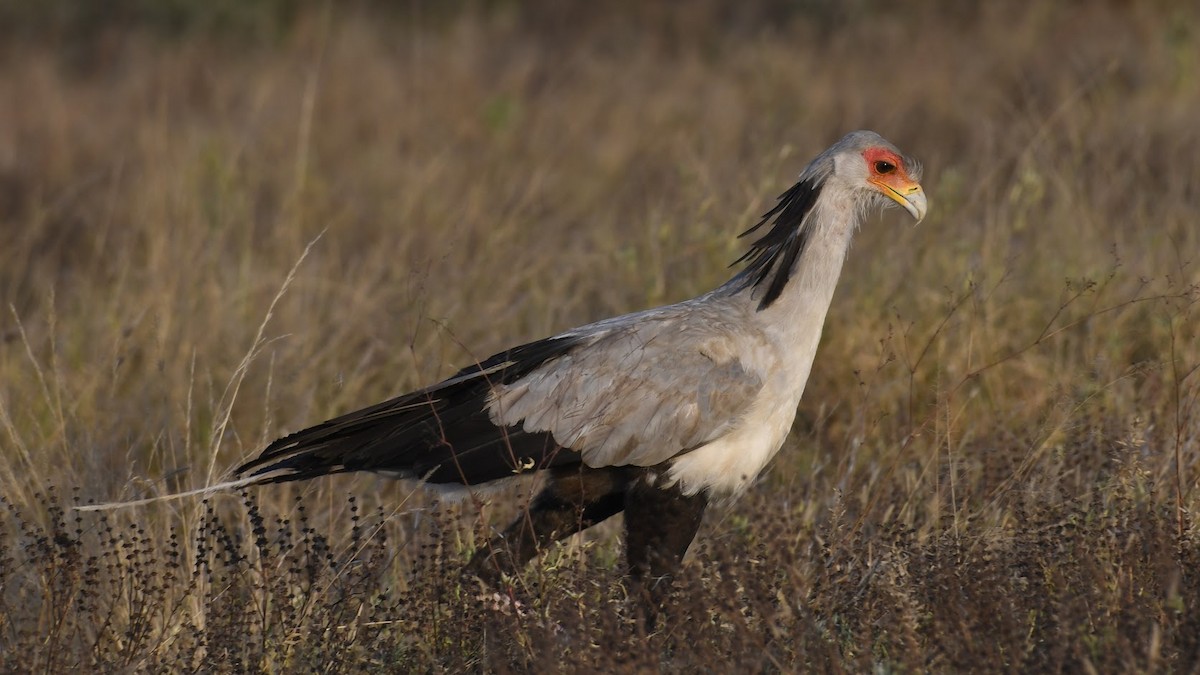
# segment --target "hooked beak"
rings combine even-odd
[[[927,199],[920,184],[913,181],[891,181],[873,180],[872,182],[881,192],[904,208],[919,224],[924,218],[927,212]]]

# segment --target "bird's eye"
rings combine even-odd
[[[896,166],[888,161],[881,160],[874,163],[874,167],[877,173],[882,174],[887,174],[893,172],[896,168]]]

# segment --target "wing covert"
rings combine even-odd
[[[764,384],[761,377],[742,362],[733,346],[738,343],[723,326],[696,328],[694,322],[659,320],[616,328],[583,350],[573,351],[536,369],[519,379],[493,389],[488,408],[494,422],[529,432],[550,432],[559,445],[580,452],[585,464],[594,467],[626,465],[653,466],[718,438],[739,424]]]

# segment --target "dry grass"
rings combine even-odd
[[[0,670],[449,670],[602,669],[803,671],[1194,671],[1200,661],[1200,493],[1200,329],[1198,314],[1200,14],[1169,3],[887,6],[780,2],[736,11],[712,2],[680,11],[634,3],[570,12],[551,2],[455,11],[300,8],[245,38],[108,25],[64,45],[21,34],[0,47],[0,436]],[[278,434],[427,382],[505,346],[604,316],[692,296],[724,280],[741,246],[734,239],[816,151],[852,128],[873,128],[924,160],[932,216],[915,230],[894,213],[866,224],[850,255],[791,442],[748,496],[707,518],[665,622],[643,632],[623,598],[613,526],[547,554],[513,591],[525,608],[492,608],[460,584],[456,570],[487,526],[513,513],[506,499],[439,506],[412,486],[361,475],[95,515],[71,512],[70,503],[147,497],[211,484]]]

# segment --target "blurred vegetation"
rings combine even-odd
[[[1200,58],[1197,9],[1174,3],[765,2],[612,3],[0,2],[0,482],[0,671],[310,670],[351,671],[693,670],[727,665],[750,671],[1190,671],[1200,659],[1199,614],[1200,344],[1195,253],[1200,250]],[[71,504],[149,497],[213,484],[275,436],[431,381],[498,349],[606,316],[694,296],[725,280],[744,243],[736,240],[814,154],[853,128],[875,129],[924,162],[931,217],[915,229],[893,213],[867,222],[851,250],[793,435],[766,475],[743,499],[708,516],[662,624],[641,627],[622,587],[613,522],[550,552],[499,598],[482,598],[456,571],[493,524],[507,522],[532,484],[442,505],[413,485],[353,475],[95,514],[70,511]]]
[[[0,28],[8,38],[93,40],[106,33],[136,30],[177,38],[203,34],[260,39],[274,37],[291,28],[298,13],[322,5],[310,0],[214,0],[210,2],[194,0],[114,0],[110,2],[90,2],[86,0],[0,0]]]
[[[566,3],[549,0],[350,0],[339,2],[323,0],[122,0],[100,3],[83,0],[0,0],[0,13],[3,29],[11,34],[36,37],[48,33],[87,38],[109,30],[141,30],[173,37],[224,34],[238,38],[268,38],[291,28],[299,15],[334,8],[341,14],[365,14],[392,22],[418,22],[427,29],[430,18],[442,26],[467,13],[490,16],[500,13],[518,16],[524,26],[536,29],[552,23],[581,23],[591,18],[623,19],[679,13],[670,3],[611,0],[601,3]],[[688,9],[733,22],[734,26],[763,28],[770,24],[799,19],[835,21],[861,17],[884,6],[879,0],[853,0],[844,3],[831,0],[766,0],[750,3],[735,3],[701,0]],[[939,4],[944,11],[962,4],[942,0]],[[712,28],[727,29],[732,26],[724,24]]]

